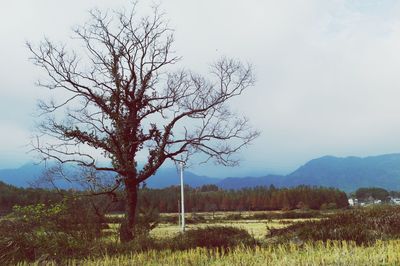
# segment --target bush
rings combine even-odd
[[[91,245],[87,243],[92,242],[99,236],[102,226],[101,219],[93,213],[90,210],[81,200],[69,198],[60,203],[47,206],[43,204],[31,205],[23,207],[15,206],[12,213],[0,220],[0,262],[4,264],[13,263],[20,260],[34,260],[40,258],[56,259],[61,256],[80,256],[84,254],[89,254]]]
[[[248,246],[253,246],[257,244],[257,241],[245,230],[234,227],[222,226],[207,226],[209,227],[193,229],[188,231],[183,234],[176,236],[171,242],[171,248],[174,249],[179,249],[179,250],[199,247],[212,248],[224,248],[224,249],[236,246],[240,244]]]
[[[400,237],[400,207],[383,206],[346,211],[333,215],[328,218],[317,221],[310,221],[294,224],[286,228],[280,229],[270,229],[269,236],[281,238],[283,240],[288,240],[298,238],[305,241],[308,240],[316,241],[339,240],[353,241],[359,244],[369,244],[381,239],[382,240]]]

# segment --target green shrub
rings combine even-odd
[[[81,200],[70,198],[60,203],[47,206],[43,204],[31,205],[23,207],[15,206],[12,213],[0,220],[0,264],[7,264],[22,260],[34,260],[43,257],[53,259],[57,259],[61,255],[64,257],[73,256],[77,257],[89,253],[92,246],[90,243],[94,241],[100,234],[102,227],[101,219],[92,212]]]

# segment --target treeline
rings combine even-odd
[[[368,188],[360,188],[354,193],[356,198],[360,200],[377,199],[382,201],[386,201],[389,199],[390,193],[386,190],[382,188],[372,187]],[[392,192],[392,194],[397,194],[394,192]]]
[[[301,186],[293,188],[260,187],[237,190],[223,190],[214,185],[207,185],[197,188],[185,187],[185,209],[189,212],[216,211],[246,211],[269,210],[316,209],[337,208],[347,207],[348,203],[346,194],[338,189],[318,187]],[[64,196],[73,195],[78,196],[84,192],[70,191],[54,191],[42,189],[27,189],[17,188],[0,182],[0,213],[9,212],[14,205],[26,206],[25,205],[41,203],[49,204],[60,202]],[[143,208],[152,208],[156,209],[160,212],[178,212],[180,196],[180,187],[175,186],[162,189],[157,189],[141,188],[139,191],[139,205]],[[124,201],[120,200],[124,196],[122,192],[117,192],[117,196],[112,199],[108,204],[105,200],[105,197],[89,197],[93,204],[98,206],[108,212],[122,212],[125,210]],[[102,208],[107,204],[107,208]]]
[[[188,211],[248,211],[271,210],[287,210],[305,208],[313,209],[336,208],[343,208],[348,206],[348,200],[346,194],[338,189],[318,187],[300,186],[293,188],[282,188],[278,189],[272,186],[268,187],[263,187],[249,188],[238,190],[220,190],[216,185],[207,185],[196,189],[188,187],[185,188],[185,209]],[[139,194],[139,203],[157,208],[161,212],[178,212],[178,206],[180,198],[180,187],[171,187],[162,189],[142,189]]]
[[[389,191],[383,188],[375,187],[367,187],[363,188],[360,188],[350,195],[351,196],[363,201],[374,200],[380,200],[384,202],[389,202],[391,197],[392,198],[400,198],[400,191]]]
[[[5,213],[11,211],[12,207],[16,205],[24,206],[32,204],[43,203],[50,204],[59,202],[64,198],[61,194],[54,191],[44,189],[32,188],[18,188],[4,183],[0,181],[0,214]],[[67,194],[66,190],[64,194]]]

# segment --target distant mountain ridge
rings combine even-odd
[[[19,187],[26,187],[30,185],[30,183],[40,176],[43,171],[44,167],[42,166],[31,163],[27,163],[18,168],[12,169],[13,168],[7,169],[0,169],[0,181],[2,181],[5,183],[13,185]]]
[[[286,176],[274,175],[269,175],[261,177],[240,177],[216,178],[197,175],[189,171],[185,171],[185,183],[193,187],[197,187],[206,184],[214,184],[225,189],[238,189],[246,187],[267,186],[273,185],[277,187],[291,187],[299,185],[303,185],[333,187],[346,191],[353,191],[360,187],[379,187],[391,190],[400,190],[400,154],[386,154],[384,155],[364,157],[342,157],[326,156],[311,160],[293,172]],[[43,170],[43,166],[27,164],[17,169],[6,169],[0,170],[0,181],[17,186],[24,187],[29,186],[29,183],[39,176]],[[155,175],[146,181],[147,186],[151,188],[161,188],[173,185],[179,185],[179,174],[175,168],[161,168]]]
[[[372,156],[362,158],[353,156],[343,158],[331,156],[326,156],[316,159],[310,161],[286,177],[287,181],[293,186],[301,184],[334,187],[347,191],[353,191],[360,187],[380,187],[391,190],[400,190],[400,154],[384,154],[386,155]]]
[[[31,186],[32,183],[39,178],[46,168],[44,165],[40,165],[31,163],[28,163],[18,168],[12,169],[0,169],[0,181],[12,185],[25,188]],[[151,177],[146,181],[146,185],[151,188],[162,188],[166,187],[180,184],[180,179],[179,174],[175,168],[162,168],[157,171],[156,175]],[[185,171],[185,183],[189,184],[190,186],[195,187],[201,186],[207,184],[216,184],[221,179],[203,176],[199,176],[189,171]],[[70,188],[71,186],[66,182],[62,182],[60,187],[65,188]]]

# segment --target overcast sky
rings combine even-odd
[[[218,167],[195,167],[191,171],[212,176],[228,176],[261,175],[272,173],[288,173],[311,159],[325,155],[346,156],[364,156],[400,152],[400,1],[386,0],[312,0],[308,1],[284,0],[275,1],[259,0],[236,1],[232,0],[165,0],[160,2],[175,31],[175,49],[183,58],[181,65],[191,69],[201,71],[210,63],[223,56],[234,57],[253,64],[257,79],[256,85],[232,103],[233,109],[249,117],[253,125],[262,132],[261,136],[249,147],[241,153],[243,161],[239,168],[229,169]],[[119,8],[129,6],[129,1],[81,0],[60,1],[48,0],[14,0],[4,2],[0,10],[0,168],[19,166],[32,159],[34,155],[26,153],[32,129],[37,98],[46,97],[45,89],[36,87],[34,83],[43,73],[28,61],[29,53],[24,45],[25,41],[39,42],[45,35],[55,41],[67,42],[72,34],[71,28],[86,21],[88,17],[87,11],[91,8]],[[140,5],[142,9],[148,1],[142,1]]]

